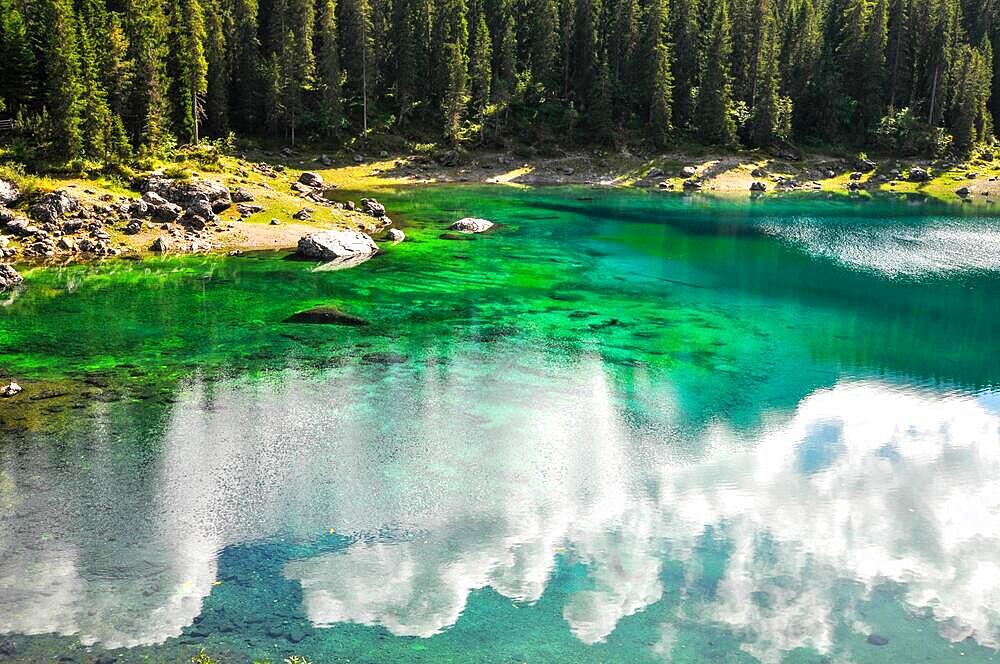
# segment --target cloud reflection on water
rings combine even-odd
[[[0,494],[0,522],[17,526],[0,543],[0,632],[80,634],[81,640],[111,646],[161,642],[192,622],[214,582],[220,548],[288,532],[308,539],[328,530],[368,535],[339,552],[289,562],[284,573],[302,584],[306,614],[317,625],[351,622],[382,625],[396,635],[430,636],[456,624],[473,590],[488,587],[517,602],[534,602],[543,595],[560,554],[586,565],[589,586],[569,592],[562,612],[571,632],[585,644],[603,641],[623,618],[644,610],[663,597],[662,567],[667,560],[681,560],[686,572],[678,621],[713,622],[746,637],[745,649],[768,662],[801,645],[831,652],[837,621],[852,620],[834,600],[833,585],[843,578],[869,589],[887,580],[903,583],[908,604],[929,608],[953,641],[970,636],[983,645],[1000,647],[1000,568],[988,562],[1000,559],[1000,414],[982,399],[907,390],[875,381],[843,382],[805,397],[791,415],[772,414],[764,428],[747,435],[716,423],[693,446],[662,439],[676,422],[629,424],[618,403],[618,389],[599,358],[586,356],[573,364],[499,354],[489,363],[464,361],[415,373],[408,367],[341,367],[322,379],[286,371],[265,379],[189,384],[172,409],[148,486],[146,511],[122,505],[97,522],[75,517],[89,492],[113,486],[117,477],[74,479],[71,468],[56,472],[41,452],[0,455],[0,472],[16,483],[40,474],[65,487],[19,485]],[[699,590],[699,545],[708,527],[731,543],[731,554],[714,594]],[[670,402],[671,386],[648,380],[640,386],[651,402]],[[53,538],[29,543],[16,533],[53,532]],[[111,434],[97,429],[97,449],[113,448]]]

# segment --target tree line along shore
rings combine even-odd
[[[408,141],[484,147],[510,145],[644,145],[660,149],[682,142],[728,147],[780,147],[823,143],[909,155],[963,155],[990,138],[1000,96],[991,94],[998,75],[999,7],[979,0],[0,0],[0,118],[8,119],[2,158],[30,164],[124,163],[168,154],[177,145],[230,136],[340,146],[370,135],[392,135]]]

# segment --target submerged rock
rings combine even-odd
[[[386,233],[386,239],[394,243],[401,242],[405,240],[405,233],[401,230],[394,228],[390,228]]]
[[[23,279],[19,273],[12,267],[8,265],[0,265],[0,291],[11,289],[23,283]]]
[[[889,641],[887,637],[874,633],[868,636],[866,640],[868,644],[875,646],[883,646],[888,644]]]
[[[493,228],[495,224],[485,219],[477,218],[470,218],[466,217],[455,222],[447,228],[452,231],[456,231],[462,233],[481,233]]]
[[[349,326],[366,326],[370,324],[368,320],[358,316],[344,312],[334,307],[328,306],[321,306],[294,314],[283,321],[285,323],[322,324]]]
[[[299,239],[297,247],[297,254],[306,258],[312,258],[327,261],[357,257],[369,257],[377,253],[378,247],[372,238],[366,234],[358,231],[342,229],[307,234]]]

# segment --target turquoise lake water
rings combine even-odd
[[[1000,662],[1000,217],[922,202],[783,199],[741,202],[601,190],[445,186],[387,192],[379,197],[409,238],[355,269],[330,272],[274,252],[237,256],[177,256],[25,270],[26,289],[0,298],[0,380],[15,378],[26,392],[0,403],[0,662],[184,662],[203,649],[221,662],[279,661],[293,653],[320,662]],[[317,305],[333,306],[370,321],[359,327],[288,323],[288,316]],[[461,241],[441,237],[448,224],[462,216],[483,216],[502,224],[495,232]]]

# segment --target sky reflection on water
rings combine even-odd
[[[623,417],[613,379],[596,356],[560,365],[537,356],[498,353],[495,365],[461,357],[445,369],[347,367],[316,376],[287,371],[260,381],[190,382],[163,424],[161,458],[149,469],[116,465],[116,433],[94,426],[90,444],[111,469],[89,478],[111,494],[100,506],[81,504],[99,487],[65,478],[66,485],[32,486],[29,479],[50,472],[44,454],[3,455],[3,510],[19,530],[42,533],[42,541],[1,536],[0,632],[75,634],[108,647],[162,642],[192,622],[217,579],[216,556],[226,546],[281,535],[308,539],[331,528],[354,539],[345,549],[287,562],[284,575],[302,585],[306,615],[318,627],[350,622],[385,626],[394,635],[428,637],[458,622],[472,590],[489,587],[518,604],[538,601],[561,556],[586,566],[587,587],[568,594],[561,613],[573,635],[586,644],[604,641],[621,620],[661,600],[664,562],[677,559],[686,569],[679,619],[721,624],[744,638],[744,650],[768,662],[799,646],[830,652],[838,622],[865,634],[865,620],[833,595],[840,580],[858,584],[853,602],[887,581],[902,584],[904,601],[914,609],[929,609],[945,639],[999,646],[1000,561],[1000,418],[994,396],[943,395],[872,380],[845,380],[804,397],[792,413],[767,413],[761,426],[743,433],[718,420],[697,435],[698,456],[677,453],[670,417],[638,426]],[[707,530],[726,541],[731,554],[712,594],[697,588],[702,543]],[[136,513],[114,500],[115,491],[135,491],[137,480],[151,497],[149,511]],[[645,390],[669,400],[671,385],[647,380]],[[101,553],[110,540],[116,543],[114,557]]]

